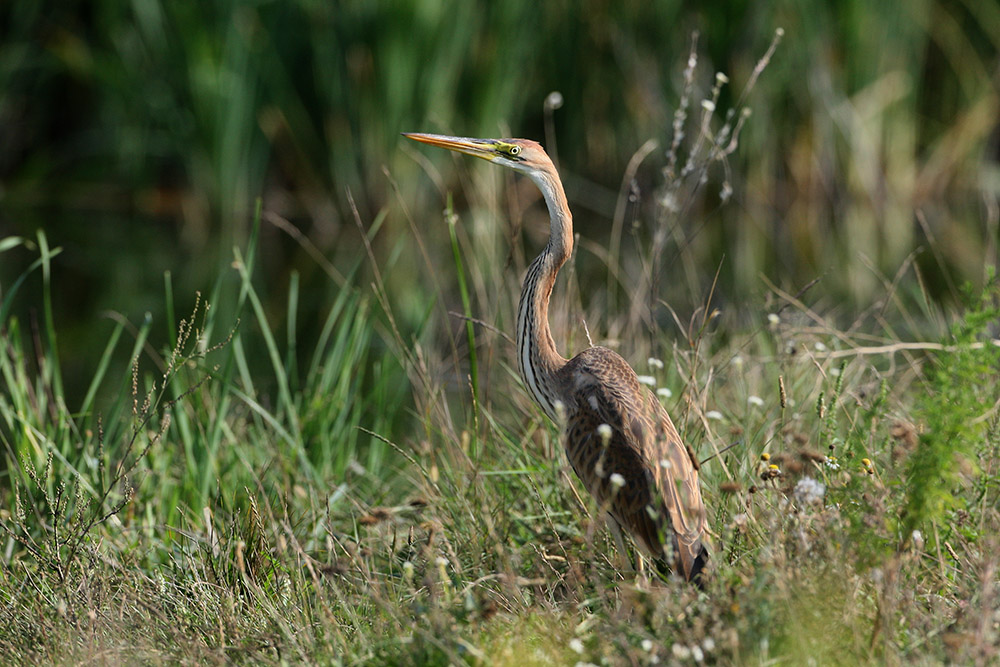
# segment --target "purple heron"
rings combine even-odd
[[[406,138],[484,159],[528,176],[541,191],[552,219],[548,244],[529,267],[522,286],[517,315],[516,345],[518,366],[525,385],[544,412],[563,429],[564,450],[575,473],[618,528],[629,534],[641,550],[661,566],[671,567],[688,580],[699,581],[708,553],[702,543],[706,527],[706,514],[699,486],[699,464],[690,448],[685,446],[664,407],[619,354],[604,347],[590,347],[568,360],[557,352],[548,323],[548,305],[558,271],[570,256],[573,246],[572,217],[559,175],[550,158],[537,142],[521,139],[480,139],[404,132]]]

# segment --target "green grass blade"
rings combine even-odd
[[[286,325],[287,347],[284,365],[290,385],[297,386],[297,330],[299,287],[299,275],[297,271],[291,271],[288,292],[287,320]]]
[[[43,278],[43,305],[45,317],[44,327],[48,348],[46,360],[47,364],[48,377],[55,398],[60,401],[64,398],[61,366],[59,359],[55,328],[55,320],[52,303],[51,261],[60,249],[50,250],[44,230],[39,229],[37,235],[42,262]]]
[[[461,251],[458,241],[455,227],[457,219],[454,213],[451,193],[447,199],[446,216],[459,289],[463,306],[463,312],[466,318],[466,330],[469,353],[470,374],[474,406],[474,410],[478,410],[479,380],[475,330],[470,299],[465,274]]]
[[[164,272],[164,287],[166,315],[165,313],[167,330],[169,338],[169,345],[170,349],[175,349],[177,342],[177,324],[175,310],[172,275],[169,270]]]
[[[90,413],[93,407],[94,399],[100,386],[103,381],[124,326],[124,321],[118,321],[114,327],[102,354],[98,361],[98,365],[79,409],[79,414],[84,415]]]
[[[287,375],[268,319],[263,306],[252,284],[249,268],[238,249],[235,249],[236,261],[240,275],[243,281],[242,293],[247,297],[258,323],[259,329],[264,341],[275,377],[279,396],[279,404],[290,424],[293,432],[299,433],[298,419],[292,398]]]

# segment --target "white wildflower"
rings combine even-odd
[[[646,361],[651,368],[659,370],[664,368],[664,362],[657,358],[651,357]]]
[[[800,504],[807,505],[822,502],[826,489],[825,485],[817,481],[810,477],[803,477],[796,485],[793,492],[796,499]]]
[[[649,386],[656,386],[656,380],[653,376],[645,375],[639,375],[637,378],[639,383],[648,385]]]
[[[709,112],[714,112],[716,106],[714,102],[710,100],[703,100],[701,104],[702,108]]]
[[[723,420],[723,416],[721,412],[714,410],[712,410],[705,413],[706,419],[717,420]]]
[[[672,390],[666,387],[662,387],[657,389],[656,394],[662,398],[668,399],[672,397]]]
[[[721,202],[727,202],[732,195],[733,191],[732,187],[728,181],[724,181],[722,185],[719,195]]]
[[[832,456],[827,456],[825,459],[825,464],[829,469],[834,470],[840,470],[840,465],[836,457]]]
[[[582,654],[584,651],[584,646],[582,641],[577,638],[572,638],[569,643],[569,648],[573,651],[578,654]]]
[[[748,404],[757,407],[764,407],[764,401],[761,397],[754,395],[750,395],[747,400]]]
[[[716,72],[716,81],[720,84],[724,84],[729,82],[728,76],[721,72]]]
[[[914,549],[918,551],[922,551],[924,547],[925,542],[922,533],[918,530],[913,530],[911,536],[913,543]]]
[[[712,652],[715,648],[715,643],[713,637],[706,637],[702,643],[702,647],[705,652]]]
[[[652,650],[653,646],[653,642],[648,639],[644,639],[641,643],[641,647],[643,651],[648,652]]]
[[[622,488],[626,483],[624,478],[621,474],[617,473],[612,473],[610,476],[610,483],[617,489]]]
[[[659,204],[666,210],[672,213],[680,210],[680,206],[675,196],[671,193],[667,191],[659,200]]]
[[[818,341],[814,343],[814,349],[819,352],[826,352],[828,349],[826,345],[822,342]]]
[[[732,362],[733,366],[737,369],[742,369],[745,363],[745,359],[740,355],[733,356]]]
[[[601,423],[597,428],[597,432],[604,446],[607,446],[612,436],[612,427],[605,423]]]
[[[167,583],[166,579],[160,570],[156,570],[154,577],[154,582],[158,590],[161,595],[166,595],[167,589]]]
[[[775,313],[770,313],[767,317],[768,321],[771,326],[777,326],[780,322],[779,316]]]
[[[830,374],[834,377],[839,377],[841,373],[841,369],[839,367],[835,367],[831,369],[830,370]]]
[[[702,650],[699,646],[695,645],[691,647],[691,653],[694,661],[699,663],[703,661],[704,655]]]
[[[678,643],[674,643],[671,648],[671,650],[675,658],[679,660],[685,660],[691,656],[691,652],[690,648],[685,645]]]

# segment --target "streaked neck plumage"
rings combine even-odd
[[[563,188],[554,167],[528,174],[541,191],[548,208],[551,219],[550,237],[543,251],[529,266],[522,288],[518,309],[516,342],[518,355],[518,365],[522,378],[536,401],[554,422],[559,419],[557,404],[564,401],[563,392],[556,379],[556,373],[568,362],[557,351],[551,335],[548,319],[548,303],[559,270],[571,254],[573,246],[572,218]]]

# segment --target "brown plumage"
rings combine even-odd
[[[556,351],[547,318],[550,295],[558,272],[573,250],[572,218],[558,173],[539,143],[522,139],[476,139],[424,134],[405,134],[408,138],[479,157],[528,175],[541,190],[551,216],[550,238],[543,252],[531,263],[524,281],[518,308],[516,341],[519,370],[530,393],[546,414],[564,428],[564,447],[573,469],[600,506],[648,557],[672,566],[688,580],[697,580],[708,557],[703,542],[707,517],[700,493],[697,459],[680,438],[668,414],[650,390],[640,384],[634,371],[620,355],[604,347],[592,347],[567,360]]]

